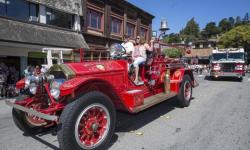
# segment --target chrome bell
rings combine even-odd
[[[167,21],[165,19],[161,21],[161,24],[160,31],[164,32],[168,30],[169,30]]]

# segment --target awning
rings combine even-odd
[[[89,48],[82,34],[72,31],[66,29],[64,30],[58,28],[50,27],[40,24],[35,25],[35,24],[26,23],[17,21],[9,20],[5,18],[0,18],[0,41],[7,42],[11,42],[25,44],[29,44],[42,46],[47,47],[71,48],[80,48],[89,49]]]

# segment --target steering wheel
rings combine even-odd
[[[110,47],[110,54],[112,58],[118,58],[122,57],[122,54],[123,56],[126,52],[125,48],[120,44],[116,43],[114,45],[113,43]]]

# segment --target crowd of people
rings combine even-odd
[[[204,73],[209,73],[210,69],[210,65],[202,64],[194,64],[192,65],[188,65],[187,67],[193,70],[194,70],[195,73],[199,75],[203,74]]]
[[[12,90],[16,89],[15,88],[15,83],[18,81],[19,77],[19,73],[16,69],[14,65],[10,65],[9,68],[5,63],[1,62],[0,65],[0,97],[4,97],[11,96],[12,94]]]

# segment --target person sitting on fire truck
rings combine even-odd
[[[130,41],[130,36],[126,35],[124,35],[124,41],[121,45],[123,46],[126,51],[125,55],[130,55],[131,57],[131,55],[134,50],[134,46],[133,42]]]
[[[144,38],[139,36],[137,36],[136,39],[136,43],[134,51],[133,50],[132,55],[133,63],[132,63],[135,68],[135,78],[134,82],[136,85],[140,85],[144,83],[143,82],[139,82],[139,65],[146,62],[147,55],[146,54],[146,47],[144,46],[145,42]]]
[[[148,54],[150,55],[153,51],[153,45],[155,40],[156,39],[152,38],[149,43],[150,44],[146,43],[144,45],[146,49]]]

